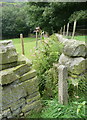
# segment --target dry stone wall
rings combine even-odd
[[[18,55],[14,46],[12,42],[13,41],[6,41],[8,40],[0,42],[0,118],[6,118],[23,117],[32,112],[32,110],[36,110],[37,111],[41,109],[41,105],[40,96],[38,89],[38,80],[36,74],[36,72],[33,68],[32,70],[32,65],[31,61],[24,56],[22,55]]]
[[[70,79],[74,79],[79,77],[77,76],[81,76],[87,73],[87,47],[85,42],[78,41],[73,39],[67,39],[62,37],[64,36],[57,34],[55,35],[57,36],[59,41],[64,44],[64,47],[63,52],[59,59],[59,65],[63,65],[67,67],[68,71],[68,72]]]

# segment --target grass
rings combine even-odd
[[[32,114],[27,116],[26,118],[85,118],[85,111],[86,113],[85,108],[85,103],[87,102],[80,99],[80,101],[78,100],[74,100],[76,101],[71,102],[67,105],[63,105],[58,103],[58,100],[54,98],[55,99],[49,100],[47,100],[43,101],[45,106],[44,107],[41,112],[37,113],[33,111],[33,113]]]
[[[87,41],[87,36],[75,36],[74,39],[81,41]]]
[[[32,60],[33,58],[33,54],[35,50],[36,43],[36,39],[34,38],[24,38],[24,46],[25,56],[28,58]],[[11,39],[13,42],[16,48],[17,52],[21,54],[22,52],[21,41],[18,37],[17,39]]]
[[[85,42],[86,40],[87,42],[87,36],[74,36],[74,38],[72,39],[74,39]],[[65,38],[71,39],[71,36],[66,37],[65,35]]]

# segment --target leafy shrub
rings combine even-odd
[[[46,82],[50,80],[51,81],[53,80],[52,76],[48,75],[50,74],[49,69],[53,67],[53,63],[54,63],[58,62],[59,58],[60,54],[61,56],[63,46],[58,40],[58,38],[54,35],[51,36],[51,37],[45,40],[42,40],[40,47],[38,49],[37,51],[36,49],[35,56],[33,63],[34,61],[34,67],[37,71],[37,75],[39,80],[39,89],[42,96],[45,86],[45,84],[48,83]]]

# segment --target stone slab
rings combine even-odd
[[[6,85],[11,83],[19,78],[19,76],[14,73],[13,72],[12,70],[14,69],[8,69],[0,71],[0,84],[2,85]]]
[[[30,71],[31,67],[29,66],[27,65],[29,64],[24,64],[14,67],[13,72],[16,74],[21,76],[29,71]]]
[[[17,60],[18,65],[21,64],[28,64],[28,66],[32,66],[32,61],[27,58],[23,55],[18,54],[18,62]]]
[[[6,69],[11,68],[17,66],[17,62],[12,62],[14,63],[11,63],[0,65],[0,71]]]
[[[75,40],[71,40],[67,41],[66,45],[64,47],[64,54],[71,57],[85,57],[87,54],[87,50],[86,45],[82,42]]]
[[[26,103],[28,104],[32,103],[37,100],[40,100],[40,96],[39,91],[37,95],[38,96],[35,96],[31,98],[27,98]]]
[[[18,85],[11,86],[11,84],[9,87],[7,86],[3,88],[2,93],[2,109],[4,109],[8,107],[9,107],[9,105],[15,102],[21,98],[25,97],[26,95],[27,97],[27,94],[24,87],[20,84]]]
[[[31,104],[28,104],[24,107],[22,108],[22,112],[25,113],[36,108],[36,107],[41,105],[41,101],[39,100],[36,101]]]
[[[3,40],[5,41],[1,41],[0,44],[0,58],[3,58],[0,60],[0,64],[5,64],[15,62],[18,60],[18,56],[14,45],[13,44],[12,40]]]
[[[36,90],[37,92],[39,88],[38,85],[38,81],[37,77],[34,78],[21,83],[22,85],[25,89],[28,95],[29,95],[35,92]]]
[[[2,118],[11,118],[12,117],[10,109],[9,109],[2,111]]]
[[[12,118],[16,118],[19,117],[20,111],[21,113],[21,108],[20,108],[16,109],[16,110],[12,112]]]
[[[32,78],[36,76],[36,70],[32,70],[28,72],[21,76],[19,80],[20,82],[31,79]]]
[[[25,105],[25,100],[26,99],[22,98],[20,99],[15,102],[11,104],[10,105],[11,111],[14,111],[19,108]]]
[[[84,72],[85,72],[85,71],[87,68],[86,63],[87,65],[87,59],[86,59],[82,57],[72,58],[67,56],[63,54],[62,54],[59,59],[59,64],[61,65],[65,65],[68,69],[68,71],[74,74],[80,74]]]

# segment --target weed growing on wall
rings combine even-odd
[[[58,40],[58,38],[54,35],[51,36],[51,37],[45,40],[42,40],[41,42],[41,46],[37,49],[39,50],[36,50],[35,54],[35,58],[33,62],[34,62],[34,67],[37,71],[37,75],[39,80],[39,89],[42,96],[45,89],[46,91],[47,93],[48,91],[46,89],[50,88],[49,87],[49,81],[51,82],[51,86],[50,87],[54,85],[53,82],[54,81],[53,76],[56,76],[53,74],[56,74],[55,72],[53,73],[52,71],[51,68],[53,68],[53,63],[58,63],[59,57],[60,56],[62,52],[63,46]],[[45,86],[48,84],[48,87]],[[50,75],[51,73],[52,73],[52,75]],[[56,82],[56,79],[55,80]]]

